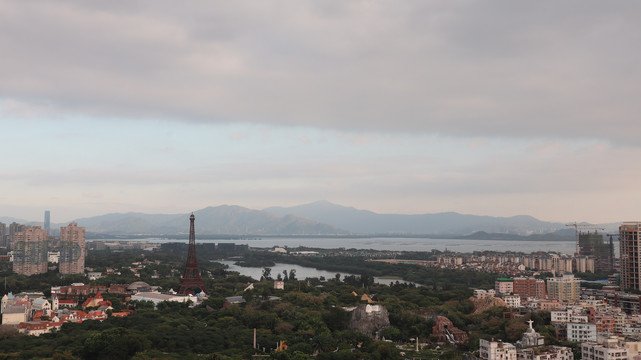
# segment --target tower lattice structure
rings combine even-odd
[[[188,251],[188,255],[185,269],[183,277],[181,279],[180,286],[178,294],[184,295],[190,293],[194,293],[194,288],[206,293],[201,275],[197,264],[195,240],[195,229],[194,225],[195,217],[192,212],[190,219],[190,227]]]

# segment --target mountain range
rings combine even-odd
[[[549,233],[564,228],[564,224],[541,221],[533,217],[524,215],[509,217],[499,217],[468,215],[451,212],[415,215],[387,214],[378,214],[370,211],[341,206],[325,201],[319,201],[313,203],[286,208],[282,207],[271,207],[264,210],[280,216],[291,214],[329,224],[353,233],[366,234],[410,234],[449,235],[468,234],[478,231],[493,233],[502,233],[524,235]]]
[[[555,233],[565,238],[571,237],[575,231],[562,223],[541,221],[531,216],[523,215],[508,217],[500,217],[469,215],[450,212],[414,215],[392,214],[380,214],[369,211],[338,205],[325,201],[318,201],[312,203],[290,207],[271,207],[261,210],[255,210],[237,206],[223,205],[194,211],[196,232],[200,235],[267,236],[272,235],[292,236],[297,235],[317,236],[374,235],[384,235],[446,237],[466,237],[499,239],[506,237],[519,238],[523,236],[539,237],[543,234]],[[88,234],[180,236],[188,234],[189,228],[189,214],[149,214],[133,213],[116,213],[73,220],[81,226],[86,226]],[[0,221],[33,224],[4,216]],[[614,232],[619,224],[610,224],[605,231]],[[53,230],[67,224],[52,224]]]

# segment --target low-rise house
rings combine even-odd
[[[102,278],[102,273],[100,272],[88,272],[87,275],[90,281],[94,281],[99,279]]]
[[[15,325],[27,321],[29,309],[24,305],[7,305],[2,314],[2,325],[11,324]]]
[[[47,316],[49,312],[50,312],[52,308],[50,303],[44,298],[40,298],[36,299],[33,299],[31,303],[32,309],[37,311],[39,310],[43,311]]]
[[[560,346],[544,346],[539,348],[529,349],[524,349],[518,350],[517,355],[518,360],[574,360],[574,355],[571,348]]]
[[[517,360],[516,348],[514,345],[500,341],[491,341],[483,339],[480,339],[479,344],[479,358],[482,360]]]
[[[131,296],[131,301],[148,301],[153,302],[155,306],[164,301],[181,302],[183,303],[191,301],[194,304],[198,302],[198,297],[190,294],[188,295],[184,295],[164,294],[156,292],[139,292]]]
[[[84,309],[88,307],[113,306],[112,305],[112,303],[108,300],[104,300],[104,299],[100,293],[99,291],[94,297],[90,297],[85,300],[82,305],[83,310]]]
[[[475,290],[474,291],[474,297],[478,299],[483,299],[487,298],[494,297],[496,293],[494,289],[487,290],[483,289],[477,289]]]
[[[511,295],[503,295],[502,299],[506,304],[508,307],[513,308],[517,308],[521,307],[521,298],[519,295],[513,294]]]
[[[50,332],[55,329],[55,330],[59,330],[64,322],[44,321],[31,321],[29,322],[23,322],[18,325],[18,331],[27,335],[36,336],[46,333]]]
[[[638,351],[632,346],[630,348],[626,347],[622,341],[615,337],[609,337],[611,338],[599,339],[600,341],[585,342],[580,345],[582,359],[591,360],[622,360],[633,359],[635,355],[638,355]]]

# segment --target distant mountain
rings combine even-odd
[[[3,216],[5,217],[0,217],[0,222],[5,224],[9,224],[15,222],[19,224],[23,224],[34,223],[23,219],[19,219],[11,217]]]
[[[556,231],[565,228],[565,224],[542,221],[530,216],[523,215],[508,217],[496,217],[458,214],[454,212],[416,215],[386,214],[378,214],[370,211],[337,205],[326,201],[320,201],[312,203],[291,207],[272,207],[263,209],[267,212],[280,216],[293,215],[329,224],[356,234],[392,234],[461,235],[481,231],[488,233],[494,233],[513,234],[525,236],[533,234],[542,234]]]
[[[415,215],[391,214],[379,214],[369,211],[338,205],[325,201],[318,201],[313,203],[290,207],[272,207],[261,210],[254,210],[238,206],[225,205],[205,208],[194,212],[196,219],[196,233],[202,235],[393,235],[424,235],[432,237],[453,238],[498,239],[516,239],[520,236],[526,236],[530,239],[568,238],[574,234],[574,229],[562,223],[547,222],[525,215],[502,217],[468,215],[451,212]],[[117,213],[73,220],[87,229],[88,233],[119,235],[176,235],[187,234],[189,230],[189,214],[149,214],[133,213]],[[42,223],[30,222],[9,217],[1,217],[0,222],[7,224],[14,222],[31,225],[42,225]],[[618,223],[599,225],[606,230],[602,233],[618,233]],[[65,226],[69,223],[51,224],[51,233],[55,234],[61,226]]]
[[[483,231],[478,231],[468,235],[462,236],[457,236],[458,239],[488,240],[531,240],[535,241],[539,240],[552,241],[570,241],[575,239],[575,233],[573,229],[562,229],[554,232],[542,234],[534,234],[526,236],[513,234],[497,233],[487,233]]]
[[[248,209],[243,207],[222,205],[224,206],[209,207],[193,212],[196,218],[195,225],[196,233],[203,235],[229,234],[234,235],[328,235],[345,234],[346,232],[329,225],[291,215],[279,216],[264,211]],[[189,230],[189,214],[155,214],[133,213],[117,213],[73,220],[81,226],[85,226],[88,232],[118,235],[164,235],[187,234]]]

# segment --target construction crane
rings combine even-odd
[[[575,255],[579,255],[579,231],[582,230],[594,230],[596,234],[598,230],[600,230],[604,231],[605,229],[596,225],[592,224],[582,223],[580,224],[576,222],[572,223],[570,223],[565,225],[566,226],[570,226],[575,228],[575,236],[576,250]]]

